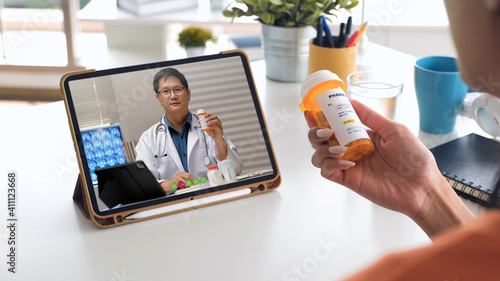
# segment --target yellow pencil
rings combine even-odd
[[[368,23],[369,22],[365,22],[361,28],[360,31],[360,33],[355,43],[355,45],[357,45],[366,29],[366,27]]]

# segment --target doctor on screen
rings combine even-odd
[[[136,160],[142,160],[166,191],[172,183],[184,182],[196,178],[206,177],[209,166],[213,166],[223,160],[231,160],[237,174],[240,174],[243,166],[235,147],[223,133],[223,128],[221,122],[215,114],[206,113],[206,120],[210,130],[203,132],[197,116],[189,111],[188,107],[191,95],[187,80],[182,73],[173,68],[166,68],[159,71],[154,77],[153,86],[158,103],[164,108],[166,114],[161,117],[160,122],[156,123],[142,134],[136,147]]]

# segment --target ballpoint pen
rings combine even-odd
[[[352,23],[352,16],[349,16],[346,26],[346,28],[345,32],[346,38],[349,37],[350,33],[351,33]]]
[[[345,23],[341,23],[340,28],[340,30],[337,43],[337,48],[343,48],[345,47],[346,35],[345,31],[346,25]]]
[[[326,20],[326,16],[325,18],[324,15],[321,15],[321,19],[323,23],[324,30],[326,35],[326,40],[327,46],[325,47],[329,47],[331,48],[335,47],[333,38],[330,30]]]
[[[315,41],[314,40],[315,45],[322,47],[323,47],[323,22],[320,15],[319,21],[318,19],[317,30],[317,35]]]

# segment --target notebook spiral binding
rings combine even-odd
[[[456,175],[447,173],[448,172],[442,172],[442,174],[451,187],[454,189],[457,194],[472,201],[476,202],[484,206],[489,202],[491,190],[487,189],[483,191],[481,185],[474,185],[474,183],[466,180],[466,179],[461,178]]]

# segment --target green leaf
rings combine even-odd
[[[267,11],[267,10],[269,6],[269,0],[258,0],[259,6],[261,7],[262,11]]]
[[[258,5],[258,0],[246,0],[242,1],[246,4],[248,5],[246,6],[250,5],[254,6]]]
[[[226,10],[224,10],[223,13],[224,16],[227,17],[233,17],[233,15],[232,11]]]
[[[266,24],[273,25],[275,20],[275,18],[274,14],[268,13],[266,12],[261,15],[260,16],[261,21],[265,23]]]
[[[359,1],[351,1],[353,2],[344,9],[349,10],[355,7],[359,4]]]

